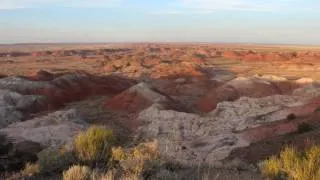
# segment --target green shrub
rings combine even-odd
[[[283,179],[306,180],[316,180],[320,179],[320,146],[314,145],[302,152],[298,152],[295,148],[291,147],[287,147],[281,152],[279,157],[274,156],[267,160],[263,162],[262,174],[266,177],[270,179]]]
[[[85,132],[80,133],[75,139],[75,151],[79,159],[84,161],[88,161],[92,162],[102,160],[106,160],[110,157],[111,153],[111,149],[114,144],[115,140],[113,133],[111,130],[106,130],[105,128],[96,126],[92,126]]]
[[[63,172],[63,180],[90,180],[92,175],[92,172],[90,168],[86,166],[83,166],[75,165],[71,167],[70,167],[67,171]]]
[[[22,171],[22,174],[26,176],[32,176],[40,172],[39,164],[38,163],[32,164],[34,163],[27,163]]]
[[[312,128],[309,124],[302,122],[304,123],[300,123],[297,128],[297,133],[303,133],[308,132],[312,130]]]
[[[41,173],[57,173],[61,172],[69,167],[69,166],[74,164],[77,163],[77,160],[73,152],[63,152],[56,150],[51,150],[47,149],[38,153],[38,159],[39,169]]]
[[[201,59],[205,59],[206,57],[206,55],[198,53],[193,54],[194,57]]]

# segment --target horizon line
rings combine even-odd
[[[88,44],[220,44],[228,44],[247,45],[276,45],[297,46],[307,46],[305,45],[312,46],[320,46],[320,42],[319,44],[305,43],[278,43],[248,42],[217,42],[189,41],[111,41],[107,42],[32,42],[12,43],[0,43],[1,46],[6,45],[61,45],[65,44],[66,45]]]

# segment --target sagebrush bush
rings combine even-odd
[[[85,132],[80,133],[75,139],[74,143],[75,145],[75,151],[79,159],[85,161],[93,161],[106,160],[110,157],[111,153],[111,149],[115,142],[115,139],[111,130],[108,130],[103,127],[96,126],[92,126]]]
[[[31,176],[36,174],[40,172],[39,164],[37,163],[27,163],[22,171],[22,174],[26,176]]]
[[[287,147],[281,152],[279,157],[274,156],[264,161],[262,170],[262,174],[266,177],[270,179],[283,179],[306,180],[316,180],[320,179],[320,146],[314,145],[302,152],[298,152],[295,148],[291,147]]]
[[[73,152],[62,152],[58,150],[53,150],[47,149],[38,153],[38,159],[39,169],[41,173],[57,173],[61,172],[66,169],[70,166],[78,162]]]
[[[112,159],[118,161],[124,160],[127,159],[127,154],[125,150],[121,147],[113,147],[112,150]]]
[[[71,167],[68,170],[63,172],[63,180],[90,180],[92,175],[92,172],[90,168],[86,166],[83,166],[75,165]]]
[[[156,163],[158,159],[158,154],[157,150],[156,145],[155,143],[151,143],[147,144],[141,144],[127,151],[120,147],[114,148],[112,148],[112,159],[119,162],[121,168],[123,172],[121,173],[125,176],[122,178],[132,178],[136,179],[141,176],[143,172],[147,170],[147,168],[152,168]]]

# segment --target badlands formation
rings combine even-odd
[[[125,147],[141,142],[156,141],[162,157],[183,165],[207,164],[219,168],[235,168],[254,172],[260,161],[272,155],[278,154],[284,145],[293,144],[301,147],[306,139],[310,139],[318,143],[320,112],[320,52],[318,48],[305,47],[255,46],[244,45],[144,44],[119,45],[107,45],[63,47],[35,46],[0,48],[0,132],[2,140],[0,142],[0,171],[11,171],[21,169],[26,162],[35,161],[37,152],[47,148],[72,147],[72,139],[74,135],[94,124],[104,125],[113,130]],[[307,124],[311,131],[301,133],[298,128],[303,124]]]

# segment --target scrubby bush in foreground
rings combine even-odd
[[[75,164],[77,161],[77,160],[73,152],[62,152],[64,151],[46,149],[38,153],[38,159],[39,169],[41,173],[57,173],[61,172],[66,169],[71,165]]]
[[[79,159],[83,161],[90,161],[90,162],[102,160],[106,160],[110,157],[111,153],[111,149],[114,144],[115,140],[114,135],[113,137],[113,132],[102,127],[96,126],[94,126],[89,128],[86,132],[83,132],[76,136],[74,144],[75,144],[75,151]]]
[[[263,175],[267,178],[272,179],[283,179],[306,180],[316,180],[320,179],[320,146],[314,145],[302,152],[298,152],[295,148],[291,147],[287,147],[281,152],[279,157],[274,156],[264,162],[262,170]]]
[[[22,174],[26,176],[31,176],[36,174],[40,172],[39,164],[38,163],[32,164],[34,163],[27,163],[22,171]]]
[[[67,171],[63,172],[63,180],[90,180],[92,175],[92,172],[90,168],[86,166],[83,166],[75,165],[71,167],[70,167]]]
[[[142,176],[142,173],[152,168],[157,164],[158,158],[158,153],[156,147],[156,143],[152,142],[154,143],[142,144],[141,144],[127,151],[120,147],[114,148],[112,150],[112,159],[115,161],[119,162],[120,167],[122,171],[123,177],[121,177],[125,179],[128,178],[137,179]]]

